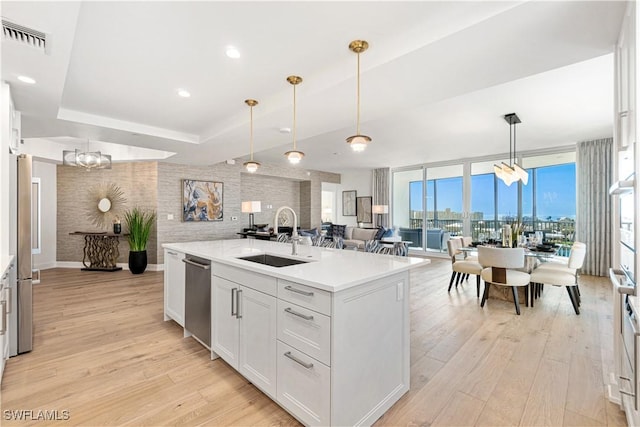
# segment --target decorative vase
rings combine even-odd
[[[116,234],[120,234],[121,232],[121,223],[114,223],[113,226],[113,233]]]
[[[147,250],[141,251],[130,251],[129,256],[129,262],[128,260],[129,269],[132,274],[142,274],[145,270],[147,266]]]

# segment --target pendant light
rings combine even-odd
[[[371,142],[371,138],[368,136],[360,134],[360,54],[368,49],[368,42],[363,40],[354,40],[349,45],[349,49],[357,54],[357,119],[356,134],[347,138],[346,141],[351,147],[353,151],[360,152],[364,150],[369,142]]]
[[[527,185],[528,181],[528,172],[516,163],[517,156],[516,153],[516,124],[522,122],[515,113],[505,114],[504,118],[509,124],[510,142],[509,165],[503,162],[499,165],[494,165],[494,174],[508,186],[517,181],[522,181],[523,185]]]
[[[296,141],[296,86],[302,82],[302,78],[298,76],[288,76],[286,80],[293,86],[293,129],[292,133],[293,137],[293,150],[289,151],[284,154],[287,158],[291,164],[298,164],[304,156],[303,152],[297,150]]]
[[[244,163],[243,165],[249,173],[255,173],[260,166],[259,162],[254,161],[253,156],[253,107],[257,105],[259,101],[252,99],[248,99],[244,101],[250,108],[250,160]]]

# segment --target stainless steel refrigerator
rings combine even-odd
[[[16,234],[12,238],[12,253],[16,254],[17,276],[16,292],[17,300],[17,310],[13,310],[13,317],[10,321],[11,328],[9,332],[10,340],[10,346],[14,350],[9,353],[17,354],[28,352],[32,350],[33,344],[32,275],[32,156],[21,154],[16,157],[15,168],[12,172],[15,184],[12,188],[15,192],[15,199],[12,194],[11,199],[15,202],[12,209],[11,230]]]

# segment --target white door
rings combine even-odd
[[[241,286],[241,292],[239,313],[240,319],[240,372],[255,385],[272,398],[276,399],[276,367],[277,361],[276,357],[277,313],[277,301],[275,297]]]
[[[165,252],[165,272],[164,276],[165,286],[165,316],[169,316],[179,324],[184,327],[185,285],[185,265],[182,261],[185,255],[182,253],[166,249]]]
[[[212,350],[225,360],[230,365],[238,371],[239,333],[239,319],[236,315],[238,309],[237,298],[237,292],[240,287],[238,284],[216,276],[212,276],[211,309],[211,322],[212,339],[211,346]]]

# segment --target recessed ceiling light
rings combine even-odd
[[[229,58],[236,59],[240,57],[240,53],[236,48],[232,46],[228,46],[226,49],[226,54]]]
[[[35,84],[36,82],[36,80],[30,77],[21,75],[17,77],[19,81],[29,84]]]
[[[178,93],[179,96],[186,98],[190,97],[192,95],[186,90],[182,89],[178,89],[177,93]]]
[[[287,127],[283,127],[279,129],[279,132],[284,134],[288,134],[291,133],[291,129]]]

